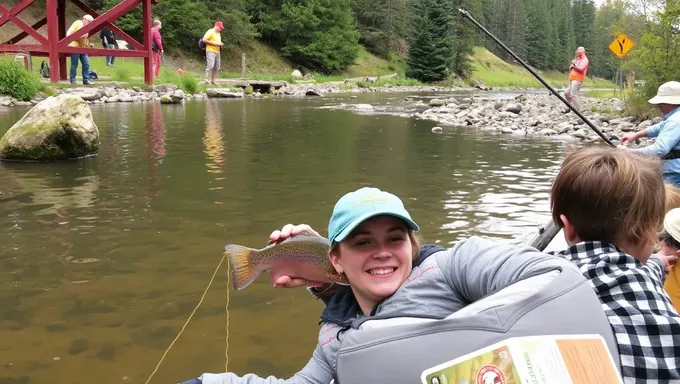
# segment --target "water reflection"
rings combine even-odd
[[[223,142],[222,121],[222,116],[216,101],[212,100],[208,100],[205,104],[205,133],[203,138],[203,142],[205,147],[204,151],[211,161],[206,164],[209,173],[220,174],[224,173],[222,168],[224,161],[225,146]],[[216,180],[223,180],[223,177],[216,177]]]

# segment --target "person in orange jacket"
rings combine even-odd
[[[580,110],[581,104],[581,100],[580,89],[585,79],[589,65],[589,61],[586,55],[584,47],[578,47],[576,51],[576,55],[569,68],[570,71],[569,76],[569,85],[565,92],[566,99],[576,110]]]

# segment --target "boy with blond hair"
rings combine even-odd
[[[663,287],[663,281],[668,262],[663,255],[653,253],[665,213],[665,189],[659,160],[619,149],[601,148],[588,148],[573,152],[567,156],[552,186],[551,205],[553,220],[563,231],[569,248],[555,254],[574,263],[588,280],[599,297],[616,337],[621,361],[621,371],[624,383],[667,383],[680,381],[680,317]]]

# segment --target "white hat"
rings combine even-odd
[[[665,104],[680,105],[680,82],[675,81],[671,81],[663,84],[658,88],[657,95],[649,100],[648,102],[652,104]]]
[[[83,19],[85,19],[91,22],[92,20],[93,22],[93,17],[91,15],[87,14],[83,16]]]
[[[676,208],[667,212],[664,218],[664,230],[673,237],[676,241],[680,242],[680,208]]]

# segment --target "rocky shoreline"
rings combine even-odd
[[[89,86],[55,89],[51,95],[65,94],[72,94],[82,97],[88,104],[141,102],[150,101],[160,101],[164,103],[179,103],[183,100],[211,98],[242,98],[246,97],[261,98],[270,96],[257,92],[247,93],[242,88],[226,87],[207,88],[206,93],[188,94],[178,88],[173,84],[162,84],[149,87],[126,87],[120,84],[110,83],[100,86]],[[380,87],[360,87],[352,83],[304,84],[285,84],[273,92],[271,96],[290,96],[294,97],[317,96],[322,96],[326,94],[352,93],[391,92],[435,92],[458,91],[470,91],[478,88],[459,88],[428,86],[393,86],[388,84]],[[0,96],[0,106],[6,107],[35,105],[50,95],[41,93],[32,100],[28,101],[20,101],[8,96]]]
[[[539,136],[588,142],[602,140],[577,115],[572,112],[556,97],[546,90],[538,94],[520,94],[513,99],[501,100],[483,96],[467,96],[453,95],[444,99],[431,99],[428,104],[421,101],[412,102],[422,110],[407,116],[432,121],[443,126],[467,126],[477,129],[521,136]],[[242,88],[208,88],[204,94],[187,94],[172,84],[163,84],[150,87],[134,87],[130,88],[115,84],[88,87],[66,88],[56,90],[58,94],[72,94],[80,97],[89,104],[147,102],[160,102],[166,104],[178,104],[186,100],[212,98],[263,98],[272,96],[307,97],[322,96],[328,94],[386,92],[416,93],[421,92],[462,92],[477,91],[481,88],[457,88],[430,86],[401,86],[359,87],[352,83],[304,84],[285,84],[270,95],[263,95],[258,92],[246,93]],[[600,99],[584,97],[581,112],[611,140],[616,142],[627,133],[643,129],[661,120],[659,118],[636,123],[632,118],[619,116],[624,107],[621,99]],[[0,106],[32,106],[45,99],[48,95],[42,95],[29,102],[19,101],[6,96],[0,96]],[[440,132],[442,127],[433,127],[433,132]],[[502,89],[508,91],[523,91],[520,89]],[[410,96],[405,98],[406,103],[413,100]]]
[[[528,96],[521,94],[510,100],[494,100],[482,97],[432,99],[424,111],[413,114],[414,118],[432,121],[445,126],[467,126],[485,131],[490,131],[520,136],[539,136],[588,142],[602,140],[589,126],[554,95],[546,94]],[[600,99],[584,97],[580,113],[593,123],[610,140],[617,143],[623,135],[643,129],[661,121],[661,117],[639,122],[632,118],[618,115],[624,108],[623,101],[615,98],[607,99]],[[433,127],[433,132],[442,132],[441,127]],[[637,144],[644,145],[650,140],[644,139]]]

